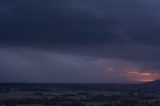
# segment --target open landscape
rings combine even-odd
[[[160,104],[160,81],[158,80],[153,82],[141,84],[54,84],[22,83],[1,83],[0,86],[0,105],[3,106],[159,106]]]

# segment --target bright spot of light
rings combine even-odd
[[[113,68],[111,67],[108,68],[109,71],[113,71]]]

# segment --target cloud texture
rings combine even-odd
[[[56,0],[52,1],[48,0],[13,0],[1,0],[0,3],[0,67],[0,80],[9,82],[13,81],[18,82],[134,82],[135,78],[126,76],[126,73],[131,72],[139,73],[145,78],[143,73],[151,73],[159,75],[160,71],[160,55],[159,57],[160,49],[159,37],[160,31],[160,2],[157,0],[136,0],[132,1],[124,0],[69,0]],[[158,79],[157,77],[155,78],[151,76],[153,80]]]

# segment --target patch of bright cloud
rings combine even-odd
[[[126,75],[129,79],[140,82],[148,82],[156,80],[160,78],[160,74],[159,73],[151,72],[143,72],[133,71],[129,71],[131,72],[127,72]]]

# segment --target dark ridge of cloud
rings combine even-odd
[[[127,44],[131,42],[140,44],[155,45],[159,45],[159,41],[156,39],[159,39],[159,22],[160,24],[159,17],[160,15],[158,11],[160,9],[157,4],[159,2],[155,0],[152,1],[148,0],[147,1],[141,0],[130,1],[124,0],[120,1],[116,0],[112,0],[106,1],[102,0],[98,1],[94,0],[80,1],[81,0],[55,1],[49,1],[37,0],[33,1],[29,0],[25,1],[15,0],[17,1],[2,1],[1,7],[6,9],[2,9],[3,13],[1,18],[0,33],[1,34],[0,39],[2,43],[14,44],[20,45],[24,43],[24,42],[29,45],[40,43],[44,44],[50,42],[49,44],[53,43],[70,44],[90,44],[94,43],[116,45],[120,45]]]
[[[62,52],[68,51],[73,53],[74,48],[78,48],[75,50],[79,52],[85,51],[81,54],[92,54],[96,56],[120,58],[126,59],[134,61],[135,60],[150,60],[159,61],[159,57],[155,57],[152,55],[157,55],[157,51],[159,46],[159,27],[159,17],[160,15],[158,11],[160,9],[157,4],[159,2],[155,0],[151,1],[138,0],[132,1],[122,0],[124,1],[112,0],[106,1],[102,0],[98,1],[94,0],[89,0],[85,1],[83,0],[53,1],[45,1],[41,0],[37,1],[23,1],[18,0],[14,1],[5,1],[1,4],[4,11],[2,15],[2,23],[0,26],[0,41],[2,46],[6,44],[9,46],[13,45],[20,46],[36,46],[46,48],[53,48],[62,50]],[[154,48],[147,45],[152,45],[156,47]],[[137,46],[142,46],[143,44],[144,48],[139,47]],[[141,48],[143,50],[138,50]]]

